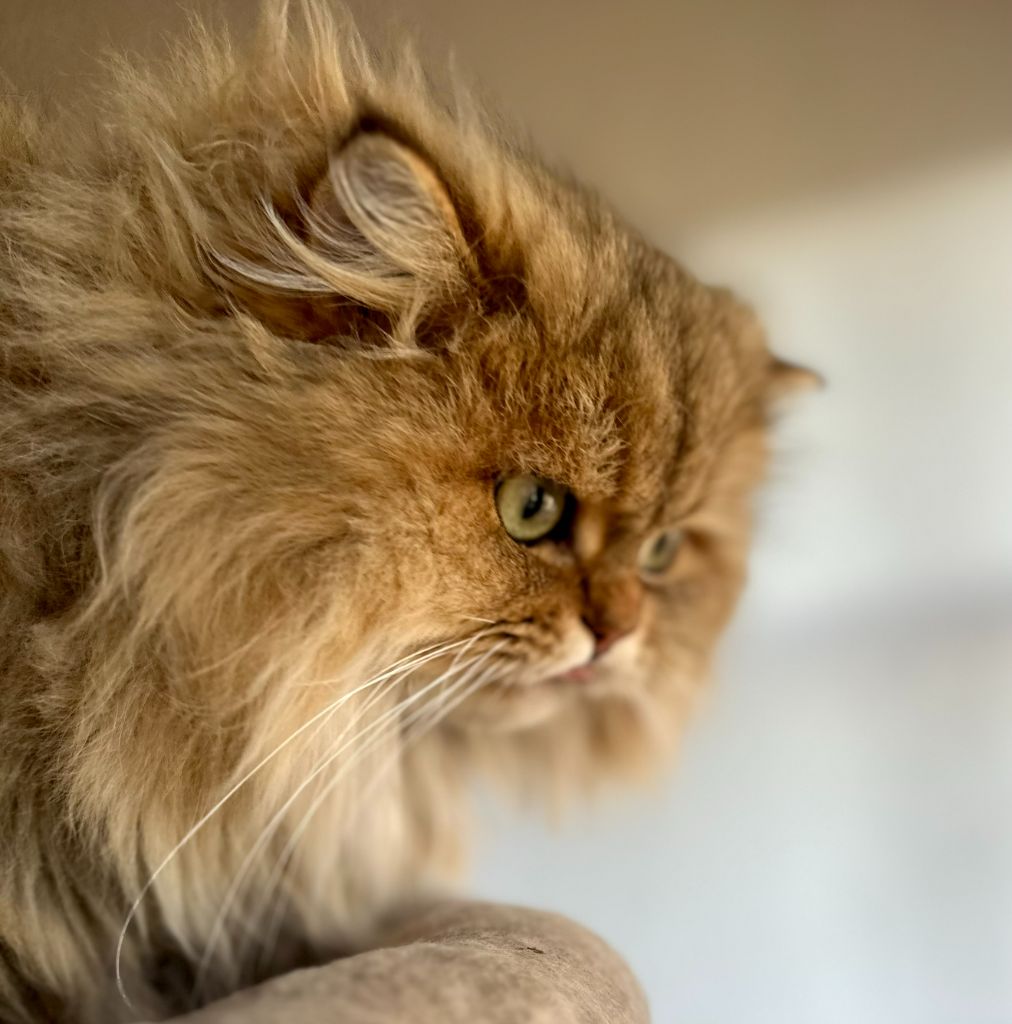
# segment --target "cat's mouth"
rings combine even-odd
[[[604,652],[592,642],[588,650],[585,642],[581,643],[577,655],[562,651],[548,665],[542,664],[533,665],[522,674],[524,679],[536,683],[593,690],[607,683],[614,683],[618,677],[634,672],[642,637],[634,632]]]
[[[613,690],[615,685],[637,673],[640,636],[631,636],[612,650],[602,654],[581,649],[574,653],[570,650],[562,650],[547,658],[509,658],[488,689],[496,691],[511,691],[520,699],[524,693],[535,693],[542,690],[592,696],[600,692]]]
[[[527,689],[548,684],[569,684],[590,681],[598,672],[602,661],[595,657],[593,638],[581,626],[570,631],[558,639],[549,652],[523,650],[516,652],[516,659],[511,671],[505,672],[501,681],[503,685]]]
[[[549,682],[555,681],[564,682],[583,683],[591,681],[595,678],[597,666],[595,662],[590,662],[576,666],[556,675],[549,677]]]
[[[527,727],[572,707],[573,702],[608,695],[625,688],[638,674],[638,655],[643,641],[642,630],[634,631],[604,650],[579,619],[553,627],[537,629],[532,622],[496,623],[465,638],[448,642],[438,656],[410,674],[409,689],[444,708],[446,720],[500,730]]]
[[[467,640],[453,642],[454,648],[410,674],[409,692],[416,694],[418,703],[432,701],[440,720],[470,729],[509,732],[534,727],[573,708],[574,704],[626,691],[639,675],[638,655],[643,636],[632,634],[603,654],[589,632],[578,624],[553,636],[519,636],[512,630],[488,629]]]

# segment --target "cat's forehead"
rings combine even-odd
[[[707,319],[673,289],[666,294],[653,282],[635,282],[616,280],[612,296],[598,296],[572,319],[518,316],[490,326],[468,354],[463,370],[482,397],[475,424],[484,462],[502,472],[530,472],[561,482],[584,500],[603,503],[625,516],[648,518],[690,499],[698,477],[707,438],[717,439],[728,405],[701,391],[721,377],[726,391],[736,376],[735,366],[715,341],[707,351]]]

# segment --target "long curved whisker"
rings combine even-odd
[[[348,741],[339,744],[327,754],[324,758],[293,791],[264,827],[254,844],[243,860],[224,899],[223,904],[212,927],[196,973],[195,989],[199,989],[209,968],[214,949],[223,930],[230,909],[244,880],[257,856],[274,834],[287,812],[308,785],[350,746],[366,735],[387,725],[390,719],[397,716],[403,708],[415,703],[443,681],[443,675],[399,703]],[[456,644],[472,644],[483,635],[478,633]],[[416,666],[412,666],[400,675],[406,675]],[[360,692],[363,687],[357,687],[355,692]]]
[[[360,800],[371,793],[382,777],[403,756],[404,750],[416,743],[491,680],[501,668],[493,664],[477,677],[473,675],[448,688],[438,703],[434,701],[425,707],[408,722],[409,726],[424,718],[420,727],[407,735],[401,749],[384,763],[370,784],[360,796]],[[489,650],[490,655],[500,648],[501,644]],[[467,688],[458,696],[453,696],[462,689],[462,685]],[[434,708],[430,704],[437,704]]]
[[[200,961],[197,967],[194,985],[195,993],[199,991],[205,979],[218,941],[225,927],[230,910],[257,857],[280,827],[285,815],[308,785],[331,763],[362,736],[386,724],[388,719],[400,708],[398,704],[349,740],[341,744],[340,739],[347,733],[345,729],[329,748],[323,759],[290,794],[265,825],[242,861],[226,893],[210,932]],[[385,692],[395,688],[401,677],[391,681]]]
[[[387,669],[329,703],[291,733],[239,779],[228,790],[185,834],[170,850],[149,876],[130,906],[118,936],[115,952],[115,973],[117,990],[124,1003],[131,1009],[135,1009],[126,990],[122,972],[122,955],[129,928],[144,900],[166,868],[181,851],[236,794],[273,759],[315,723],[332,714],[357,694],[386,680],[407,662],[417,667],[416,659],[423,655],[428,661],[467,641],[456,641],[449,644],[435,644],[426,649],[401,658]]]
[[[367,744],[356,752],[351,760],[341,766],[320,790],[289,837],[265,888],[268,898],[278,885],[285,868],[312,819],[340,781],[369,753],[381,743],[392,728],[409,728],[422,717],[432,711],[432,703],[444,706],[452,695],[473,681],[476,670],[498,651],[501,643],[494,646],[487,652],[468,664],[461,670],[465,674],[434,699],[416,708],[409,716],[391,723],[389,728],[372,736]],[[267,948],[276,939],[281,903],[277,901],[265,934],[264,944]],[[445,682],[455,666],[451,666],[436,682]],[[401,755],[400,749],[384,766],[380,774]],[[477,685],[467,691],[462,700],[467,698],[477,689]],[[404,709],[402,703],[392,710],[398,713]],[[438,723],[438,710],[433,717],[432,726]],[[484,674],[479,682],[482,686],[488,680]],[[459,705],[455,702],[449,710]],[[370,785],[368,793],[375,787]]]
[[[391,692],[415,666],[413,664],[406,672],[400,673],[391,682],[389,686],[375,688],[363,704],[355,710],[347,723],[327,749],[327,753],[333,752],[350,732],[378,701]],[[266,892],[270,893],[274,886],[274,879],[273,874],[264,888]],[[462,652],[458,651],[457,658]]]

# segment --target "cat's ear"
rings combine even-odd
[[[291,217],[269,211],[271,241],[264,258],[227,261],[242,279],[242,303],[280,332],[313,340],[337,339],[343,343],[402,341],[442,318],[465,298],[474,274],[474,264],[451,194],[431,163],[411,147],[380,131],[361,131],[330,154],[325,168],[295,202]]]
[[[418,152],[380,132],[361,132],[332,155],[325,171],[311,192],[307,219],[310,245],[323,257],[370,280],[375,287],[374,302],[397,305],[409,293],[435,289],[450,290],[459,285],[470,256],[459,219],[447,189],[432,166]]]
[[[770,400],[775,402],[783,398],[794,394],[818,390],[825,386],[825,379],[818,373],[810,369],[772,355],[769,362],[767,372],[767,394]]]

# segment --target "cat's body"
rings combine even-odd
[[[118,94],[89,129],[43,126],[17,105],[0,106],[0,904],[0,1020],[106,1022],[178,1009],[192,986],[200,1000],[358,940],[378,914],[454,864],[461,830],[460,782],[477,765],[548,794],[647,763],[671,744],[742,581],[750,491],[762,472],[768,406],[786,371],[770,357],[751,315],[724,292],[706,288],[622,226],[597,200],[499,139],[476,113],[444,111],[410,70],[377,74],[313,7],[304,33],[292,39],[282,13],[266,19],[258,47],[243,57],[199,39],[161,78],[120,72]],[[536,544],[507,534],[502,483],[515,479],[558,483],[561,518]],[[674,566],[657,566],[663,527],[683,531]],[[126,921],[119,961],[130,1010],[114,986],[117,942]]]

